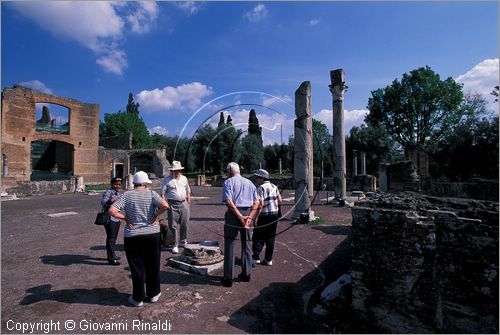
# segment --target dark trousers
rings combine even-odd
[[[224,237],[224,279],[233,279],[234,275],[235,256],[234,251],[234,247],[235,241],[239,231],[241,240],[241,251],[242,273],[244,275],[250,276],[252,266],[251,263],[251,238],[250,229],[243,228],[243,225],[229,209],[225,214]],[[251,209],[245,210],[240,209],[241,214],[245,216],[249,214],[250,210]]]
[[[124,243],[127,260],[130,268],[133,287],[133,299],[137,302],[144,301],[146,295],[149,297],[155,297],[160,291],[160,233],[156,234],[144,235],[124,238]],[[144,290],[144,283],[146,286],[146,290]]]
[[[104,226],[106,233],[106,242],[107,260],[110,261],[114,260],[116,258],[115,251],[116,240],[119,233],[120,227],[120,221],[116,222],[109,220],[107,224],[104,225]]]
[[[274,250],[275,239],[279,215],[260,215],[257,224],[253,231],[252,242],[252,248],[253,254],[252,258],[255,260],[259,260],[261,251],[263,250],[264,245],[266,246],[265,255],[265,261],[272,261],[273,254]]]

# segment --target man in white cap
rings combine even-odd
[[[260,205],[257,223],[253,231],[252,242],[253,255],[252,256],[254,264],[260,264],[260,254],[264,246],[266,247],[264,259],[261,264],[271,266],[274,250],[275,239],[278,221],[280,217],[279,205],[281,204],[282,200],[278,187],[270,182],[270,177],[268,172],[264,169],[259,169],[254,172],[258,183],[259,184],[258,193]]]
[[[257,213],[259,204],[256,187],[250,180],[241,176],[239,165],[234,162],[227,164],[226,171],[229,177],[223,183],[222,202],[228,207],[225,215],[224,236],[224,275],[222,279],[223,286],[227,287],[231,287],[233,283],[235,257],[234,250],[234,244],[239,231],[240,233],[242,256],[242,272],[239,276],[240,280],[246,282],[250,282],[250,277],[252,265],[251,254],[251,239],[250,228]]]
[[[188,233],[188,225],[190,217],[190,188],[187,178],[180,173],[184,168],[179,161],[173,161],[170,170],[171,174],[164,179],[161,189],[161,195],[167,201],[170,206],[167,212],[169,229],[172,231],[175,237],[175,242],[171,253],[178,253],[179,251],[178,247],[180,246],[184,247],[187,243]]]

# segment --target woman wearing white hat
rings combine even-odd
[[[168,216],[168,224],[169,228],[173,233],[175,237],[175,243],[172,249],[172,253],[178,253],[179,251],[178,247],[187,245],[188,234],[188,225],[190,218],[190,194],[191,192],[187,178],[180,173],[184,168],[179,161],[173,161],[170,167],[171,174],[164,179],[161,189],[161,194],[163,199],[167,200],[170,207],[167,212]]]
[[[135,172],[133,179],[134,189],[124,193],[120,199],[110,206],[109,214],[120,220],[125,220],[127,224],[124,230],[124,243],[127,259],[131,272],[133,288],[133,295],[129,297],[129,303],[137,307],[142,306],[147,295],[150,302],[156,302],[161,295],[160,286],[160,228],[156,217],[169,208],[168,203],[155,191],[148,189],[148,185],[152,183],[144,171]],[[143,289],[146,284],[146,290]]]

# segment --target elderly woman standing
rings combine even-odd
[[[133,295],[129,297],[129,303],[137,307],[142,306],[147,297],[150,302],[156,302],[161,295],[160,286],[160,226],[156,220],[159,215],[169,208],[168,203],[156,192],[147,188],[151,181],[145,172],[139,171],[133,177],[134,189],[126,192],[109,208],[109,214],[116,218],[125,220],[127,224],[124,230],[124,243],[127,260],[131,271],[133,290]],[[143,289],[146,284],[146,290]]]

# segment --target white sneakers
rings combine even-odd
[[[144,304],[143,303],[142,301],[138,302],[136,302],[133,298],[133,296],[129,296],[128,302],[132,305],[136,307],[140,307]]]
[[[260,264],[268,266],[272,266],[272,260],[270,261],[263,260],[263,261],[252,259],[252,266],[254,267],[257,265],[255,264]]]
[[[153,303],[157,302],[160,296],[161,296],[161,292],[160,292],[155,296],[150,298],[150,302]]]
[[[171,251],[173,251],[171,252],[176,254],[180,252],[179,251],[178,246],[174,246]]]
[[[133,299],[133,296],[129,296],[128,302],[132,305],[136,307],[140,307],[144,305],[143,301],[138,302]],[[160,292],[155,296],[150,298],[150,302],[153,303],[157,302],[159,299],[161,295],[161,292]]]
[[[187,245],[187,241],[181,241],[179,244],[179,246],[184,247]]]

